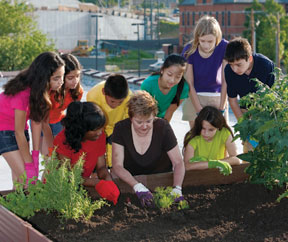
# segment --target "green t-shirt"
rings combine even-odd
[[[221,131],[217,130],[215,135],[212,141],[208,142],[206,140],[205,141],[201,135],[197,136],[190,140],[189,145],[191,145],[194,149],[194,157],[199,156],[207,158],[207,162],[209,160],[220,160],[224,158],[225,158],[225,150],[226,146],[225,145],[228,138],[231,134],[229,130],[225,128],[222,128]]]
[[[157,100],[158,104],[158,113],[157,117],[164,118],[167,109],[168,109],[176,94],[178,85],[173,86],[170,91],[166,95],[161,92],[159,88],[158,81],[160,75],[151,75],[145,79],[141,85],[141,90],[145,90],[146,91]],[[182,92],[179,99],[183,99],[188,98],[189,91],[189,87],[186,81],[185,81]]]

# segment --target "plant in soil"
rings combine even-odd
[[[171,208],[172,205],[177,205],[177,207],[179,210],[189,208],[188,202],[185,200],[181,200],[183,201],[176,202],[178,197],[176,196],[178,195],[171,194],[172,190],[172,187],[157,187],[156,189],[155,187],[155,192],[153,195],[153,200],[156,207],[160,208],[167,209]]]
[[[84,161],[82,156],[79,161],[72,168],[69,160],[61,161],[58,160],[54,151],[51,158],[46,158],[45,179],[44,183],[38,180],[35,184],[31,184],[31,180],[29,181],[28,188],[25,190],[25,183],[15,183],[15,191],[10,193],[6,196],[0,197],[0,204],[7,208],[19,216],[24,218],[28,218],[32,216],[37,212],[42,211],[48,213],[56,211],[61,218],[78,220],[82,218],[88,220],[93,214],[95,210],[99,209],[103,206],[108,204],[103,199],[97,200],[92,202],[86,191],[82,185],[83,180],[81,174]],[[22,181],[26,181],[25,176]]]
[[[252,80],[257,82],[258,91],[241,98],[240,105],[248,106],[248,110],[238,122],[235,126],[235,131],[239,132],[235,139],[239,137],[242,141],[246,141],[248,136],[252,140],[258,142],[258,144],[254,150],[247,153],[239,155],[240,159],[250,162],[250,166],[245,170],[250,176],[250,183],[262,184],[271,189],[275,186],[285,187],[288,181],[287,171],[288,173],[288,151],[287,153],[288,145],[288,76],[282,74],[280,69],[275,69],[275,83],[271,88],[257,80]],[[279,197],[279,200],[288,195],[288,191],[287,191]]]

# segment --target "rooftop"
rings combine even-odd
[[[235,3],[253,3],[253,0],[214,0],[213,3],[216,4]],[[184,0],[180,5],[180,6],[191,5],[195,5],[195,2],[196,4],[197,0]],[[288,0],[275,0],[275,2],[282,3],[287,3],[288,5]],[[261,3],[265,3],[267,1],[265,0],[257,0]]]

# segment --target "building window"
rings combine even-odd
[[[225,13],[226,12],[222,11],[222,26],[226,25],[225,24]]]
[[[185,26],[185,12],[183,12],[182,15],[182,26]]]
[[[212,12],[210,10],[209,15],[210,16],[212,16]]]
[[[199,20],[201,17],[201,12],[199,10]]]
[[[215,17],[218,22],[218,13],[217,11]]]
[[[187,12],[187,26],[191,25],[190,24],[190,14],[191,13]]]
[[[193,20],[192,25],[195,25],[195,12],[193,12],[192,19],[193,17],[192,22]]]
[[[232,12],[228,11],[228,21],[227,25],[230,26],[231,24],[231,13]]]
[[[206,0],[203,0],[203,4],[206,4]]]

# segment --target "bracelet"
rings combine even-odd
[[[182,191],[182,187],[177,185],[173,188],[179,189],[178,190]]]

